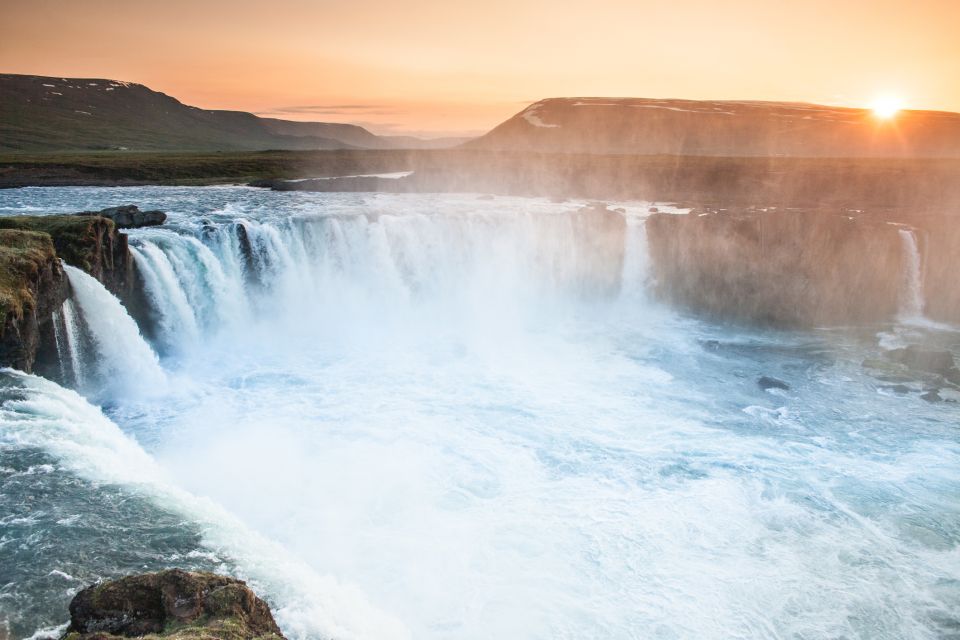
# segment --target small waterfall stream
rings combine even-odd
[[[73,299],[68,298],[58,310],[54,312],[53,323],[54,335],[62,380],[76,389],[83,389],[85,382],[83,366],[83,340],[82,331]]]
[[[900,319],[906,321],[923,319],[924,305],[922,259],[919,249],[916,234],[913,229],[900,229],[899,233],[901,240],[904,254],[903,263],[903,287],[901,295]]]

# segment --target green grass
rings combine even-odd
[[[76,266],[90,273],[96,260],[98,239],[104,232],[111,233],[115,224],[111,220],[95,216],[51,215],[53,216],[28,216],[0,217],[0,230],[11,230],[28,231],[46,235],[51,241],[57,255],[69,264]]]
[[[400,170],[409,152],[385,150],[363,151],[336,150],[330,151],[194,152],[131,152],[37,153],[13,152],[0,154],[0,187],[58,184],[132,184],[200,185],[248,182],[261,179],[284,179],[341,174],[345,172]]]

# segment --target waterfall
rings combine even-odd
[[[647,280],[649,272],[649,263],[646,227],[646,219],[638,216],[625,216],[626,232],[624,240],[624,252],[623,269],[621,279],[621,297],[627,301],[645,300],[647,291]]]
[[[67,376],[66,365],[72,361],[70,352],[64,336],[66,330],[62,326],[63,322],[62,313],[62,307],[54,312],[52,318],[52,322],[54,334],[55,345],[58,357],[61,380],[66,380]]]
[[[83,347],[81,330],[73,300],[68,298],[54,314],[53,321],[54,335],[62,379],[73,383],[74,388],[82,389],[84,385],[83,358],[82,351]]]
[[[142,280],[145,299],[152,308],[151,347],[121,305],[99,282],[72,267],[66,267],[75,295],[60,308],[55,326],[62,379],[88,391],[127,380],[148,388],[165,380],[157,355],[182,358],[198,354],[198,346],[219,336],[238,345],[260,342],[304,344],[319,332],[379,332],[385,335],[388,324],[491,327],[509,328],[537,323],[580,307],[582,302],[644,303],[647,265],[644,217],[596,207],[526,211],[472,208],[456,212],[367,211],[352,215],[331,213],[286,217],[247,218],[235,213],[198,224],[139,230],[130,236],[130,251]]]
[[[156,355],[141,335],[135,321],[130,317],[121,303],[98,281],[81,270],[69,265],[64,265],[76,303],[80,310],[97,354],[91,363],[99,378],[100,383],[109,388],[121,388],[126,391],[149,390],[164,386],[166,378]]]
[[[251,321],[273,328],[270,339],[281,339],[291,331],[306,338],[310,331],[351,327],[356,320],[386,322],[418,310],[476,320],[497,315],[516,319],[549,312],[558,304],[580,300],[641,299],[647,270],[644,220],[602,208],[588,207],[563,211],[533,212],[502,210],[449,213],[367,212],[357,215],[330,214],[258,219],[235,216],[176,229],[144,229],[131,236],[131,250],[157,321],[152,334],[161,354],[184,354],[222,328],[234,325],[236,340],[248,340]]]
[[[915,231],[911,229],[900,229],[899,232],[903,249],[903,283],[901,291],[900,316],[901,320],[917,320],[923,318],[924,304],[922,267],[921,255],[919,250]]]

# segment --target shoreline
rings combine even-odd
[[[689,203],[700,206],[838,207],[856,209],[899,209],[944,213],[960,204],[960,159],[839,158],[662,156],[557,154],[456,149],[448,150],[368,150],[150,153],[146,152],[56,153],[0,153],[0,189],[49,186],[193,186],[244,185],[325,191],[376,192],[465,192],[606,200],[633,200]],[[393,173],[414,172],[403,179],[353,179],[347,182],[310,179]]]

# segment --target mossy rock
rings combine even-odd
[[[215,639],[222,640],[284,640],[266,603],[255,595],[242,581],[216,574],[170,570],[158,573],[137,575],[88,587],[76,595],[70,606],[71,622],[64,640],[107,640],[120,637],[161,638],[187,640]]]
[[[33,231],[48,234],[52,239],[57,255],[69,264],[94,274],[98,271],[98,263],[103,253],[104,238],[112,237],[115,231],[114,223],[109,219],[97,216],[51,215],[47,216],[22,216],[0,217],[0,229],[12,229]]]
[[[8,319],[21,320],[26,312],[34,309],[36,305],[34,286],[42,270],[56,258],[55,248],[50,236],[44,233],[0,228],[0,333],[6,325]]]

